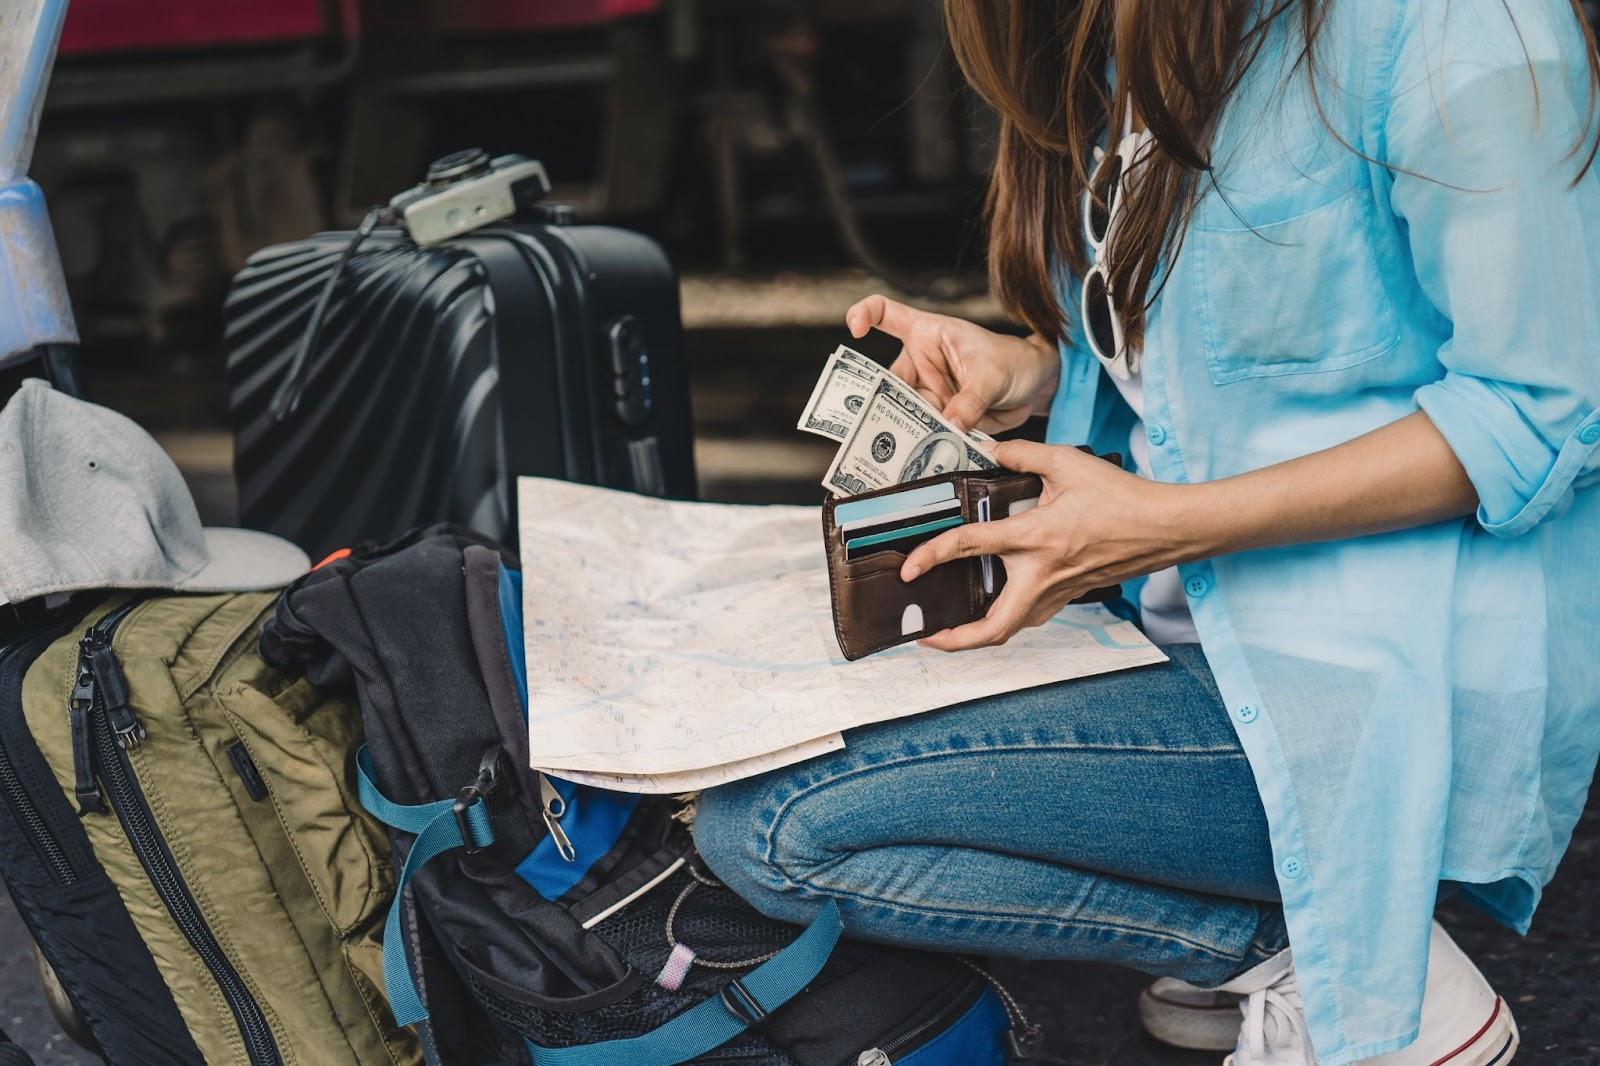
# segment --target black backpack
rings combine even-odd
[[[36,603],[23,606],[0,632],[0,867],[8,892],[42,959],[59,980],[84,1043],[95,1045],[107,1063],[200,1066],[204,1061],[149,950],[136,929],[117,887],[96,859],[77,810],[68,801],[28,727],[21,700],[24,674],[54,641],[72,630],[84,606],[48,613]],[[21,1049],[0,1035],[0,1066],[29,1061]]]
[[[1008,996],[997,995],[985,973],[967,959],[842,939],[838,911],[829,903],[804,932],[761,915],[711,876],[699,861],[671,800],[578,786],[531,771],[521,639],[520,579],[512,553],[474,533],[433,527],[386,546],[359,549],[312,572],[287,591],[262,638],[262,655],[279,669],[303,671],[314,684],[357,689],[369,744],[359,761],[364,803],[390,826],[404,892],[385,935],[386,974],[396,1018],[419,1025],[430,1060],[441,1064],[511,1062],[544,1066],[661,1066],[688,1061],[770,1066],[996,1066],[1028,1051],[1038,1039]]]
[[[33,1060],[20,1047],[10,1040],[3,1030],[0,1030],[0,1066],[33,1066]]]

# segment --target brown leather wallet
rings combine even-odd
[[[1039,500],[1043,484],[1037,476],[1000,470],[955,472],[845,498],[829,499],[823,507],[823,523],[835,633],[844,656],[851,661],[983,617],[1005,584],[1005,569],[1000,557],[975,557],[943,563],[908,583],[900,581],[899,572],[912,544],[888,545],[848,559],[846,541],[835,520],[837,506],[941,483],[953,483],[960,516],[966,523],[1003,519]],[[1120,585],[1094,590],[1075,602],[1102,602],[1120,597]],[[1120,466],[1121,456],[1110,455],[1101,457]]]

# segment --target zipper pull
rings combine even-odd
[[[547,829],[557,848],[558,852],[566,862],[575,862],[577,856],[576,849],[559,823],[566,813],[566,802],[546,775],[541,772],[536,772],[540,791],[543,819]]]
[[[1012,1028],[1008,1030],[1008,1040],[1012,1056],[1015,1061],[1022,1062],[1031,1059],[1037,1052],[1043,1036],[1041,1028],[1036,1024],[1029,1024],[1024,1028]]]
[[[89,653],[91,666],[103,706],[118,743],[126,751],[138,750],[148,733],[130,706],[130,696],[126,680],[118,660],[107,642],[93,641]]]
[[[975,973],[991,986],[1001,1001],[1008,1019],[1008,1041],[1013,1060],[1018,1062],[1030,1060],[1038,1051],[1043,1039],[1043,1028],[1036,1023],[1030,1021],[1013,995],[990,971],[964,956],[957,956],[957,960]]]
[[[86,637],[80,644],[80,653],[76,669],[75,680],[69,699],[69,706],[74,766],[74,789],[80,816],[106,813],[106,807],[94,774],[90,733],[90,718],[96,697],[96,683],[85,646],[88,642]]]

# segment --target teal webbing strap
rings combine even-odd
[[[836,904],[830,899],[810,925],[794,942],[742,978],[656,1029],[637,1037],[568,1048],[547,1048],[526,1044],[534,1066],[666,1066],[686,1062],[726,1043],[800,993],[819,974],[842,933],[842,921]]]
[[[395,897],[387,916],[383,940],[383,968],[387,994],[398,1026],[407,1026],[427,1018],[428,1013],[419,996],[405,956],[401,931],[401,899],[406,886],[420,868],[440,854],[467,844],[454,811],[455,801],[445,800],[411,806],[394,803],[379,791],[373,779],[374,769],[365,745],[357,753],[358,794],[363,807],[384,824],[416,836],[395,885]],[[495,840],[492,822],[485,803],[478,801],[467,807],[464,813],[476,847],[489,847]]]

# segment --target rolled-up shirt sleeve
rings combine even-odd
[[[1584,131],[1593,125],[1585,44],[1568,0],[1536,0],[1507,6],[1499,0],[1408,0],[1397,25],[1390,84],[1381,132],[1392,209],[1405,222],[1416,276],[1447,337],[1438,352],[1444,375],[1418,388],[1415,398],[1459,458],[1480,496],[1479,523],[1493,534],[1512,537],[1563,511],[1573,494],[1600,479],[1600,178],[1592,168],[1575,182],[1590,152]]]

